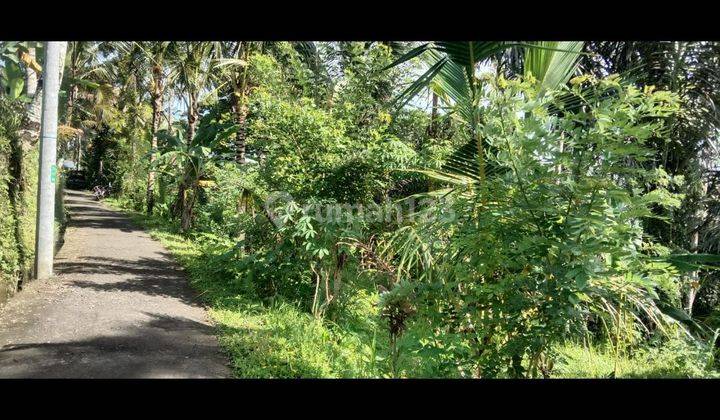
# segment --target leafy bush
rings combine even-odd
[[[661,186],[647,193],[638,187],[658,178],[657,171],[647,171],[638,165],[652,152],[643,145],[652,136],[662,136],[662,119],[678,109],[674,96],[667,92],[642,91],[611,79],[576,83],[571,93],[587,98],[583,110],[548,112],[550,102],[563,110],[552,94],[538,96],[533,80],[502,80],[489,88],[480,137],[487,145],[488,179],[429,171],[424,172],[451,187],[446,191],[452,202],[444,206],[457,217],[426,217],[426,221],[407,225],[385,241],[385,254],[398,268],[398,276],[416,284],[415,290],[405,294],[411,302],[417,302],[419,315],[436,325],[430,347],[450,349],[463,372],[487,376],[535,376],[549,374],[554,344],[573,336],[584,335],[588,316],[598,316],[611,333],[632,324],[644,328],[646,318],[659,328],[676,322],[657,308],[659,276],[665,278],[671,268],[655,265],[651,245],[644,237],[638,218],[651,215],[650,205],[678,206],[679,200]],[[427,210],[428,216],[444,210],[435,205]]]

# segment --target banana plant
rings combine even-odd
[[[179,130],[174,133],[167,130],[158,131],[158,137],[164,144],[156,150],[150,152],[156,154],[157,158],[151,168],[180,178],[178,198],[174,206],[177,213],[180,213],[182,230],[187,231],[191,227],[193,216],[193,210],[201,180],[205,174],[205,169],[210,162],[233,158],[233,153],[227,145],[227,140],[237,131],[237,124],[216,122],[216,115],[210,113],[202,118],[199,127],[189,143],[182,139],[182,134]]]
[[[230,148],[224,143],[233,133],[237,128],[236,124],[208,121],[206,115],[201,122],[200,126],[189,144],[183,139],[180,130],[173,132],[163,129],[158,132],[158,138],[164,143],[153,152],[158,154],[155,165],[166,173],[173,167],[180,167],[188,169],[182,175],[196,183],[204,174],[204,169],[210,162],[225,159],[232,156]]]
[[[0,92],[7,95],[12,99],[28,100],[23,95],[25,84],[26,73],[23,66],[37,73],[41,73],[42,69],[38,62],[28,52],[28,48],[41,48],[42,43],[34,42],[4,41],[0,43]]]

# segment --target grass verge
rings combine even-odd
[[[329,322],[316,319],[289,302],[277,300],[269,304],[258,302],[236,286],[208,264],[208,255],[201,242],[192,240],[180,234],[177,227],[158,217],[150,217],[124,208],[119,200],[109,199],[104,202],[127,214],[135,223],[148,231],[152,238],[160,241],[186,270],[191,284],[199,293],[215,325],[220,345],[230,357],[234,373],[237,377],[250,378],[302,378],[375,377],[379,375],[374,363],[375,353],[365,335],[349,326],[340,327]]]

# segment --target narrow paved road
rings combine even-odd
[[[66,205],[71,216],[63,245],[55,260],[55,278],[31,282],[0,309],[0,378],[173,378],[230,377],[225,356],[221,353],[204,309],[197,303],[196,292],[189,287],[186,277],[164,248],[122,215],[94,201],[89,193],[67,190]]]

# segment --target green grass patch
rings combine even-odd
[[[630,355],[621,353],[616,359],[614,351],[606,346],[587,345],[568,343],[558,348],[558,362],[553,372],[553,376],[559,378],[605,378],[614,377],[617,362],[617,378],[702,378],[719,377],[718,372],[712,369],[712,355],[707,351],[680,338],[675,338],[657,346],[637,349]]]

